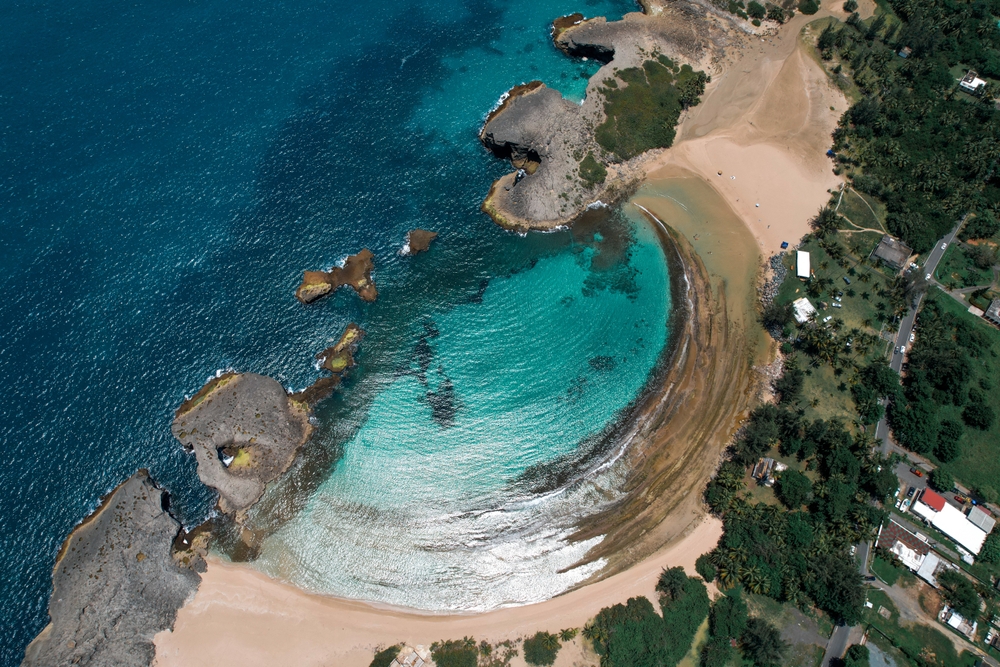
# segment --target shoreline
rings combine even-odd
[[[555,632],[567,627],[580,627],[602,608],[636,595],[654,596],[654,588],[662,567],[680,565],[694,575],[694,561],[704,546],[713,547],[721,535],[722,525],[718,519],[708,518],[692,528],[679,542],[657,552],[637,567],[540,603],[472,614],[423,612],[313,594],[270,579],[253,569],[210,558],[196,597],[179,611],[173,630],[156,634],[156,667],[221,667],[225,665],[270,666],[281,664],[316,665],[340,664],[349,667],[367,667],[376,648],[402,642],[426,646],[434,641],[468,636],[495,641],[523,637],[543,629]],[[563,650],[555,667],[572,665],[570,652]],[[523,666],[523,657],[511,663]]]

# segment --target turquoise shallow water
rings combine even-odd
[[[565,572],[595,541],[571,546],[563,540],[575,521],[596,506],[581,499],[581,485],[540,484],[540,477],[574,469],[607,425],[620,420],[645,385],[665,343],[670,304],[664,254],[650,228],[619,223],[635,235],[628,256],[606,273],[595,273],[595,250],[577,245],[540,261],[527,271],[491,281],[478,302],[459,305],[434,321],[423,352],[375,396],[358,431],[343,445],[343,457],[300,514],[267,542],[255,567],[310,589],[344,596],[430,609],[481,609],[543,600],[588,576],[600,563]],[[590,467],[614,453],[611,446]]]
[[[320,589],[348,594],[380,589],[368,570],[342,580],[332,577],[321,548],[292,551],[279,563],[277,545],[307,523],[333,528],[320,508],[372,493],[371,517],[392,510],[393,479],[373,476],[406,460],[391,449],[433,459],[442,469],[409,482],[427,508],[439,492],[442,508],[511,520],[438,528],[454,545],[497,536],[496,554],[537,578],[552,565],[518,555],[516,534],[527,544],[549,526],[550,538],[586,510],[586,502],[538,504],[537,492],[557,486],[580,470],[579,460],[645,381],[663,337],[664,303],[651,298],[667,280],[641,228],[616,271],[592,266],[588,254],[623,238],[626,223],[609,223],[601,243],[564,232],[522,238],[496,228],[478,209],[491,181],[510,168],[484,152],[475,137],[488,110],[509,87],[537,77],[578,99],[595,64],[570,60],[553,48],[547,35],[552,18],[575,11],[615,18],[636,7],[617,0],[383,2],[377,7],[334,0],[151,2],[128,6],[100,0],[64,5],[28,0],[0,5],[4,37],[0,42],[0,286],[0,374],[6,389],[0,396],[0,552],[8,564],[0,588],[0,664],[18,664],[26,642],[44,626],[54,558],[65,534],[136,468],[145,467],[174,494],[172,507],[189,526],[204,520],[215,501],[168,430],[174,408],[219,368],[265,373],[299,389],[316,379],[312,358],[352,320],[368,329],[355,376],[317,413],[318,433],[306,456],[299,495],[278,487],[256,518],[275,531],[259,565]],[[329,266],[364,246],[375,252],[380,300],[368,306],[346,291],[306,309],[291,297],[302,270]],[[406,230],[419,225],[442,233],[431,252],[412,259],[397,255]],[[453,548],[453,562],[398,560],[404,571],[462,572],[475,560]],[[495,361],[525,329],[507,330],[511,322],[534,323],[546,336],[528,341],[508,366]],[[513,582],[502,595],[440,599],[428,604],[480,606],[525,598]],[[397,522],[352,523],[343,530],[364,542],[366,525],[397,526],[397,535],[420,534],[405,512]],[[539,514],[488,513],[513,502],[545,507]],[[433,355],[423,387],[415,374],[429,347]],[[546,406],[536,426],[527,417],[532,405]],[[443,376],[453,382],[453,402],[440,390]],[[558,542],[541,540],[538,553],[558,551]],[[490,433],[492,456],[477,440]],[[649,329],[619,326],[645,319]],[[348,554],[350,541],[330,543]],[[530,391],[539,401],[517,404]],[[399,551],[424,544],[415,537]]]

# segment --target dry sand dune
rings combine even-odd
[[[797,16],[777,34],[750,43],[727,69],[711,83],[703,103],[690,111],[679,129],[679,142],[649,162],[645,172],[655,179],[659,168],[669,165],[681,166],[705,178],[729,203],[752,231],[765,256],[777,251],[782,241],[795,242],[809,230],[808,221],[829,198],[828,189],[838,188],[843,180],[832,173],[832,162],[826,156],[837,121],[849,104],[801,43],[800,30],[818,17]],[[827,9],[840,8],[841,2],[827,2]],[[824,11],[824,15],[844,13]]]

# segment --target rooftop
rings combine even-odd
[[[946,499],[929,488],[925,488],[921,495],[921,501],[937,512],[941,512],[946,504]]]
[[[968,520],[988,534],[992,531],[995,525],[996,521],[987,510],[979,506],[974,506],[968,515]]]
[[[912,253],[912,249],[893,237],[885,234],[875,250],[874,255],[895,268],[899,269],[904,267]]]
[[[792,303],[796,323],[803,324],[809,320],[811,316],[817,312],[816,308],[811,303],[806,297],[801,297]]]
[[[1000,299],[994,299],[984,315],[984,317],[996,323],[1000,324]]]

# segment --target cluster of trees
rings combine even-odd
[[[751,617],[738,587],[711,604],[704,584],[697,578],[688,577],[680,567],[663,570],[656,586],[659,597],[660,614],[646,597],[633,597],[625,603],[602,609],[591,624],[584,628],[584,636],[592,641],[604,667],[673,667],[689,652],[698,627],[709,617],[710,637],[702,650],[701,667],[720,667],[733,664],[749,664],[758,667],[779,667],[788,648],[777,628],[763,619]],[[699,572],[707,563],[700,560]]]
[[[698,628],[708,615],[710,606],[707,590],[699,579],[687,577],[681,567],[663,570],[656,587],[661,613],[657,613],[649,599],[645,597],[630,598],[626,603],[602,609],[591,623],[584,628],[583,635],[593,642],[595,649],[601,657],[601,667],[670,667],[677,664],[690,648]]]
[[[930,299],[921,311],[918,320],[919,334],[910,352],[904,385],[892,394],[888,416],[896,439],[912,451],[922,454],[933,453],[941,462],[949,462],[961,455],[961,441],[965,426],[988,431],[996,421],[996,413],[987,400],[987,393],[993,390],[992,381],[985,376],[973,384],[975,360],[992,352],[989,337],[971,322],[944,311],[936,299]],[[942,406],[961,406],[961,422],[941,417]]]
[[[530,665],[534,665],[539,667],[552,665],[561,647],[560,636],[544,631],[540,631],[531,637],[525,640],[523,646],[525,661]]]
[[[975,619],[980,614],[981,600],[973,584],[962,574],[958,571],[949,569],[937,576],[937,580],[941,587],[942,595],[950,606],[960,615],[967,619]]]
[[[619,71],[616,76],[625,86],[619,86],[615,79],[607,79],[601,91],[605,99],[604,109],[607,119],[595,129],[595,139],[604,151],[618,160],[627,160],[647,150],[671,146],[675,136],[675,126],[682,110],[699,103],[709,78],[703,71],[695,71],[688,65],[678,66],[663,55],[643,63],[641,67],[631,67]]]
[[[840,421],[804,420],[799,411],[786,406],[783,396],[781,405],[764,404],[753,412],[724,463],[706,491],[706,499],[712,510],[724,518],[725,532],[719,545],[699,567],[702,573],[715,576],[723,590],[740,584],[750,591],[799,605],[812,603],[838,619],[851,623],[858,621],[864,597],[860,574],[847,549],[861,538],[873,536],[885,513],[871,504],[871,500],[882,501],[898,487],[890,466],[873,449],[871,437],[864,434],[853,436]],[[799,457],[818,479],[790,469],[780,474],[775,490],[785,509],[763,504],[751,504],[743,495],[745,469],[777,444],[783,455]]]
[[[1000,76],[1000,35],[993,15],[1000,12],[998,0],[955,3],[948,0],[889,0],[901,21],[881,15],[866,23],[855,14],[841,27],[830,26],[819,36],[818,47],[824,58],[840,60],[834,71],[839,77],[847,67],[863,97],[844,114],[834,135],[834,146],[856,189],[882,199],[887,207],[886,225],[918,252],[926,252],[965,212],[976,211],[982,221],[971,228],[970,233],[987,235],[1000,208],[1000,187],[995,163],[1000,149],[1000,115],[991,103],[995,93],[989,85],[979,103],[962,96],[950,68],[961,63],[989,76]],[[913,51],[904,60],[895,53],[906,46]]]

